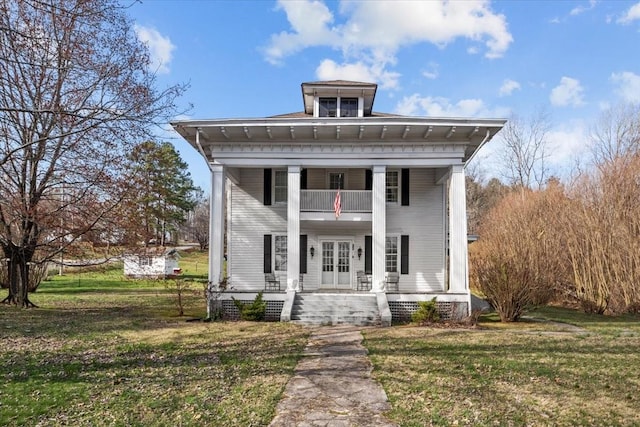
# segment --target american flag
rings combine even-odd
[[[340,189],[338,189],[338,190],[335,197],[334,204],[334,209],[336,220],[340,216],[341,212],[341,200]]]

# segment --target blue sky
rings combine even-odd
[[[563,174],[583,152],[591,128],[604,109],[625,102],[640,103],[640,1],[389,1],[196,1],[145,0],[129,8],[140,39],[149,44],[160,86],[189,81],[190,87],[180,101],[183,107],[193,106],[183,118],[203,119],[216,118],[262,117],[302,110],[300,82],[339,79],[374,82],[379,85],[373,110],[417,116],[509,118],[513,113],[525,119],[544,109],[549,115],[552,128],[549,137],[553,153],[550,161],[555,173]],[[189,166],[195,183],[205,189],[209,187],[208,170],[203,159],[188,144],[174,136],[172,140]],[[480,157],[485,173],[491,174],[501,144],[495,139]],[[170,134],[160,136],[169,140]]]

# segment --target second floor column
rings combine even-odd
[[[385,255],[386,233],[386,166],[373,166],[372,193],[372,287],[371,292],[383,292],[385,284],[385,274],[386,268]]]
[[[300,257],[300,185],[301,167],[297,166],[288,166],[288,176],[287,187],[288,191],[287,206],[287,291],[295,290],[299,291]]]

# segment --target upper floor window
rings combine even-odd
[[[398,203],[399,185],[399,175],[398,171],[386,171],[386,203]]]
[[[275,171],[274,190],[274,203],[286,203],[288,199],[288,175],[287,171]]]
[[[358,113],[358,98],[340,98],[340,117],[357,117]]]
[[[337,98],[319,98],[319,117],[337,117]]]
[[[340,172],[340,173],[331,172],[330,174],[329,172],[329,189],[344,189],[345,187],[345,174]]]
[[[318,114],[319,117],[358,117],[358,98],[350,98],[320,97],[318,103],[319,107]]]

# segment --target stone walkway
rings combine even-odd
[[[367,356],[367,351],[361,344],[363,338],[359,329],[352,326],[338,326],[336,327],[319,327],[313,331],[302,358],[298,364],[292,377],[285,388],[283,399],[278,404],[275,417],[269,426],[276,427],[338,427],[369,426],[396,427],[381,414],[390,409],[386,394],[379,384],[371,378],[372,365]]]

